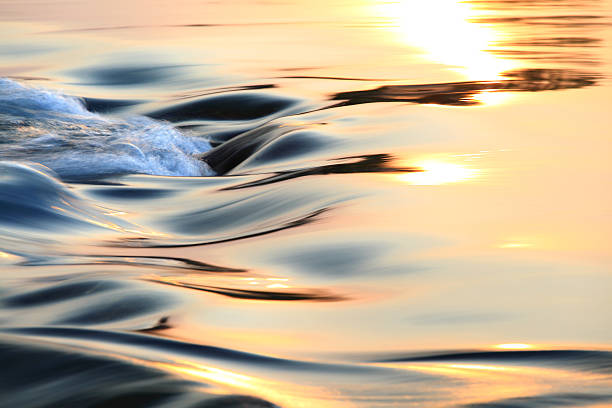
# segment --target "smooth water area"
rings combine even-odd
[[[118,1],[0,0],[0,406],[31,407],[539,407],[612,406],[612,275],[610,271],[611,194],[612,2],[602,0],[384,1],[380,0],[284,1]]]

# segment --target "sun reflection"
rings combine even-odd
[[[521,343],[508,343],[504,344],[500,344],[493,346],[496,348],[500,349],[519,350],[530,349],[534,347],[533,345]]]
[[[271,285],[267,285],[266,288],[270,288],[272,289],[277,288],[286,289],[284,288],[289,288],[290,286],[283,284],[269,284]]]
[[[185,366],[163,363],[157,363],[156,365],[161,368],[165,368],[175,372],[186,374],[195,377],[207,380],[222,385],[251,390],[257,388],[256,380],[254,378],[229,371],[207,366],[195,366],[183,365]]]
[[[16,260],[20,258],[19,257],[15,255],[6,252],[0,251],[0,264],[8,264],[16,262]]]
[[[261,285],[259,284],[265,285],[266,288],[273,289],[283,289],[292,288],[287,282],[290,280],[287,278],[262,278],[258,281],[258,278],[250,277],[243,277],[239,280],[247,281],[246,284],[253,285]],[[262,280],[269,281],[267,282],[263,282],[259,281]],[[269,282],[274,282],[275,283],[267,283]],[[279,283],[283,281],[285,283]]]
[[[451,183],[463,182],[472,179],[477,176],[479,170],[473,169],[463,165],[446,162],[438,160],[428,160],[419,163],[415,163],[416,167],[422,169],[422,172],[405,173],[398,176],[400,180],[415,185],[437,185]]]
[[[470,4],[459,0],[436,0],[422,1],[404,0],[392,2],[383,2],[379,0],[375,6],[376,13],[390,20],[388,27],[397,32],[401,40],[424,50],[426,59],[447,65],[473,80],[493,80],[501,78],[501,73],[516,68],[517,62],[501,58],[485,51],[501,40],[502,34],[490,26],[471,22],[474,18],[481,16],[483,12],[476,9]]]
[[[508,92],[489,91],[486,91],[475,94],[471,99],[473,100],[487,106],[498,105],[502,104],[506,102],[511,98],[512,98],[512,94]]]

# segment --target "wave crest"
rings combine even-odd
[[[169,176],[201,176],[213,174],[210,168],[195,156],[209,150],[210,146],[207,140],[182,133],[170,124],[139,116],[124,119],[104,116],[88,111],[80,99],[51,91],[32,88],[7,79],[0,79],[0,127],[3,137],[0,159],[35,162],[51,168],[65,181],[91,180],[114,175],[133,173]]]

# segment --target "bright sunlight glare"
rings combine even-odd
[[[533,346],[529,344],[519,343],[507,343],[505,344],[499,344],[494,346],[495,348],[502,349],[517,350],[528,349],[533,348]]]
[[[473,22],[473,19],[483,15],[470,4],[457,0],[432,0],[424,1],[405,0],[392,2],[381,2],[376,4],[375,12],[389,21],[388,28],[397,33],[401,41],[422,49],[426,59],[447,65],[466,76],[469,80],[495,80],[501,78],[501,73],[516,68],[516,62],[501,58],[486,51],[502,38],[502,34],[492,27]]]
[[[399,176],[402,181],[415,185],[436,185],[461,182],[471,179],[477,176],[479,170],[473,169],[463,165],[434,160],[428,160],[416,164],[417,167],[423,170],[422,172],[406,173]]]

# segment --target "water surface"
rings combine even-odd
[[[610,232],[610,129],[612,5],[609,1],[399,1],[357,0],[265,2],[140,1],[77,2],[47,1],[0,2],[0,357],[0,406],[332,407],[449,406],[481,407],[606,406],[612,404]]]

